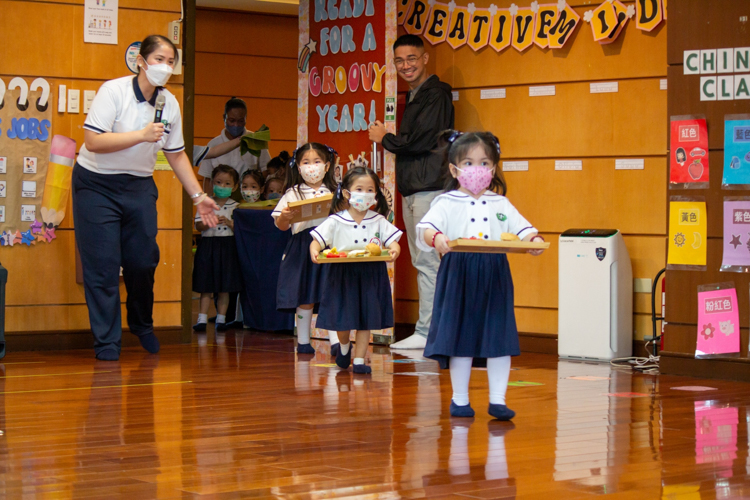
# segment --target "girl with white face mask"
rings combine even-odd
[[[342,369],[348,369],[354,351],[353,372],[357,374],[370,374],[372,369],[364,363],[372,331],[393,327],[394,323],[390,282],[386,262],[352,262],[345,265],[321,266],[329,268],[320,306],[317,322],[317,327],[336,331],[341,344],[335,363]],[[354,167],[347,172],[338,188],[331,207],[331,215],[325,221],[312,231],[313,241],[309,248],[311,260],[317,263],[321,248],[333,248],[345,252],[364,249],[370,243],[387,248],[392,261],[396,259],[400,252],[399,239],[403,233],[386,219],[389,209],[387,202],[380,188],[380,181],[376,174],[368,168]],[[356,330],[356,347],[352,349],[349,340],[350,330]]]
[[[450,240],[461,238],[486,240],[502,240],[503,234],[512,233],[524,241],[544,240],[535,229],[504,196],[508,188],[499,167],[500,149],[498,139],[489,132],[464,134],[449,130],[442,134],[445,162],[450,173],[445,193],[436,198],[424,218],[417,224],[419,249],[429,252],[436,248],[443,255],[437,277],[433,314],[424,356],[437,360],[443,369],[450,368],[453,391],[450,413],[452,417],[474,417],[474,412],[469,403],[469,381],[474,357],[486,362],[489,384],[489,414],[500,420],[510,420],[516,414],[504,404],[510,369],[510,357],[520,354],[518,335],[514,313],[513,284],[507,257],[499,253],[451,253]],[[538,256],[541,249],[528,252]]]
[[[295,313],[298,339],[297,352],[301,354],[314,354],[315,350],[310,344],[310,335],[313,312],[320,300],[325,270],[323,266],[315,265],[310,261],[308,251],[312,240],[311,231],[326,219],[322,218],[292,224],[291,222],[299,208],[293,210],[288,207],[289,202],[314,198],[330,194],[336,189],[331,166],[336,160],[336,153],[331,147],[318,143],[307,143],[294,151],[286,168],[286,180],[283,195],[272,213],[277,227],[283,231],[291,229],[293,235],[286,248],[280,266],[277,293],[277,310]],[[335,356],[338,348],[338,339],[335,333],[329,333],[331,344],[331,354]]]
[[[157,226],[156,202],[158,193],[152,176],[158,152],[163,151],[175,174],[196,206],[198,214],[207,228],[217,226],[216,203],[202,191],[185,151],[179,102],[164,86],[178,61],[176,48],[165,36],[152,35],[143,40],[137,60],[138,74],[105,82],[96,94],[84,124],[84,142],[73,170],[72,188],[76,239],[83,264],[84,282],[96,357],[101,360],[114,361],[119,359],[121,343],[121,302],[118,285],[121,265],[127,293],[128,326],[148,352],[157,353],[161,347],[153,329],[154,276],[159,260],[159,249],[156,242]],[[155,120],[157,102],[164,102],[159,121]]]

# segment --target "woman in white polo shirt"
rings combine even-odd
[[[156,242],[157,226],[156,201],[159,193],[152,176],[158,150],[163,150],[175,174],[193,200],[204,222],[212,227],[218,223],[213,211],[219,207],[201,190],[184,149],[180,109],[176,98],[164,88],[177,62],[177,51],[168,38],[152,34],[142,42],[137,61],[139,72],[135,77],[125,77],[105,82],[97,92],[84,125],[84,145],[80,150],[72,179],[75,233],[83,268],[84,286],[97,360],[118,361],[121,345],[121,325],[119,275],[121,266],[127,293],[127,321],[131,332],[138,336],[142,346],[149,352],[157,353],[160,346],[153,329],[154,272],[159,262],[159,249]],[[155,120],[155,104],[159,95],[166,97],[160,121]]]

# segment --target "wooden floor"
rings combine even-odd
[[[448,417],[451,390],[448,372],[439,373],[436,362],[394,356],[379,347],[370,356],[373,376],[356,376],[330,365],[327,342],[317,342],[317,356],[296,356],[292,337],[245,331],[216,338],[212,332],[195,338],[193,345],[165,346],[159,355],[150,355],[138,348],[124,348],[120,362],[98,362],[90,351],[9,353],[0,365],[0,497],[6,498],[262,498],[471,499],[512,498],[571,499],[607,495],[612,498],[661,499],[705,499],[750,497],[748,445],[750,385],[741,383],[634,374],[600,365],[558,361],[554,356],[525,354],[515,359],[507,403],[518,412],[514,423],[493,422],[487,414],[487,375],[480,369],[472,374],[471,399],[478,416],[471,420]],[[695,392],[675,389],[681,386],[706,386],[716,390]]]

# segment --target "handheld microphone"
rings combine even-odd
[[[166,99],[164,95],[160,94],[156,97],[155,106],[155,114],[154,123],[160,123],[162,120],[162,114],[165,104]]]

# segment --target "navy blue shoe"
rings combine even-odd
[[[345,355],[342,354],[340,350],[338,354],[337,354],[335,362],[336,362],[336,365],[343,369],[347,369],[351,363],[352,347],[350,342],[349,347],[349,352]]]
[[[315,354],[315,351],[313,347],[309,343],[307,344],[298,344],[297,347],[297,353],[300,354]]]
[[[499,420],[504,421],[509,421],[515,416],[515,412],[507,407],[506,405],[498,404],[489,404],[488,413],[492,416]]]
[[[218,332],[225,332],[229,330],[230,328],[228,324],[226,323],[216,323],[215,327],[215,331]]]
[[[354,364],[353,367],[353,372],[356,374],[370,374],[372,371],[371,367],[366,365],[367,364]]]
[[[340,345],[341,344],[338,343],[331,345],[330,350],[331,356],[335,358],[340,354]]]
[[[205,332],[207,327],[207,324],[205,323],[200,323],[200,322],[193,325],[192,329],[197,332]]]
[[[462,406],[457,405],[451,400],[450,411],[450,415],[453,417],[465,417],[470,418],[476,416],[474,411],[469,404]]]

